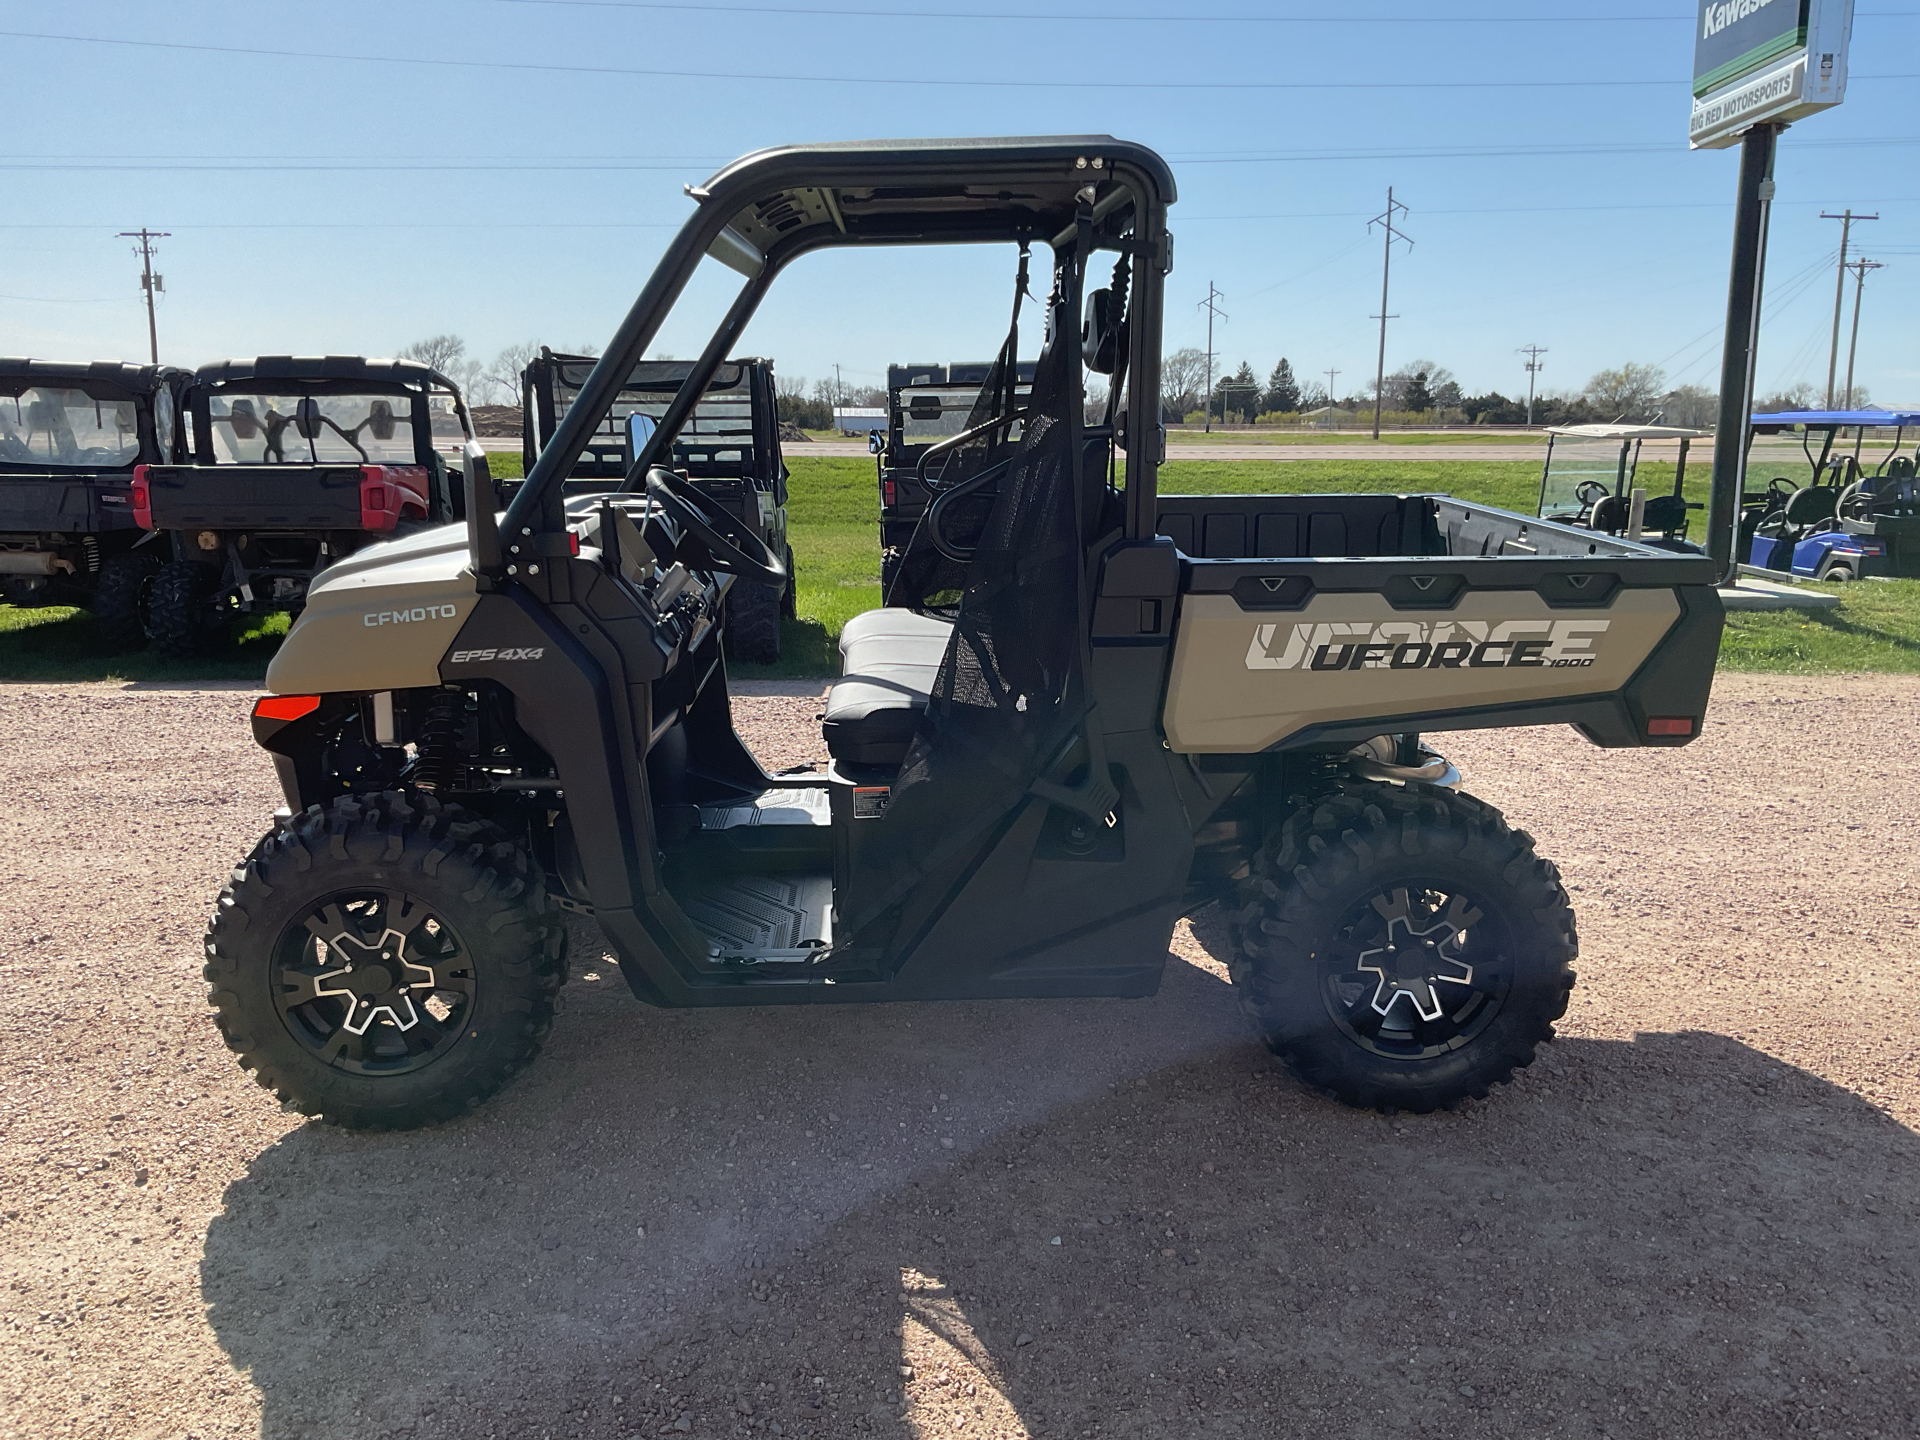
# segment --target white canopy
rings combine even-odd
[[[1706,438],[1708,432],[1685,428],[1651,425],[1607,424],[1583,424],[1579,425],[1549,427],[1547,433],[1553,436],[1599,440],[1621,441],[1659,439]]]

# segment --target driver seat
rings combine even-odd
[[[847,765],[899,768],[918,731],[953,632],[952,623],[901,608],[884,608],[863,613],[847,623],[840,638],[843,675],[829,687],[822,722],[823,735],[832,759]]]

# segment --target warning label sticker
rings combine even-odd
[[[885,814],[890,802],[890,787],[855,787],[853,794],[853,818],[857,820],[882,818]]]

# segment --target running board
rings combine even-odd
[[[830,874],[749,874],[704,887],[680,902],[696,928],[718,946],[722,964],[813,963],[831,948],[833,887]]]

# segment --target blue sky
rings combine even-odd
[[[1686,150],[1692,23],[1690,0],[1591,0],[1578,8],[1480,0],[1355,5],[1343,0],[1203,0],[1157,18],[1135,0],[984,0],[829,0],[662,6],[611,0],[202,0],[175,8],[110,0],[0,0],[11,153],[0,188],[0,353],[144,359],[145,325],[124,228],[163,228],[162,357],[184,363],[251,353],[388,353],[428,332],[456,331],[482,356],[524,339],[560,346],[605,339],[691,205],[680,191],[735,155],[773,143],[882,136],[1110,132],[1157,147],[1180,178],[1166,346],[1202,344],[1207,282],[1226,292],[1218,351],[1264,372],[1283,354],[1306,375],[1338,367],[1340,391],[1358,390],[1372,374],[1381,254],[1366,225],[1394,186],[1416,247],[1396,255],[1388,367],[1422,356],[1451,367],[1469,388],[1525,392],[1519,345],[1547,345],[1543,384],[1576,389],[1596,367],[1660,362],[1675,381],[1716,382],[1737,154]],[[1888,266],[1869,278],[1858,373],[1880,403],[1920,398],[1920,0],[1860,0],[1848,102],[1782,138],[1760,387],[1824,379],[1839,225],[1817,216],[1847,206],[1882,216],[1856,230],[1860,248]],[[745,347],[792,373],[875,383],[890,360],[984,358],[1003,332],[1012,268],[1004,253],[817,256],[783,277]],[[690,354],[712,305],[684,312],[660,348]]]

